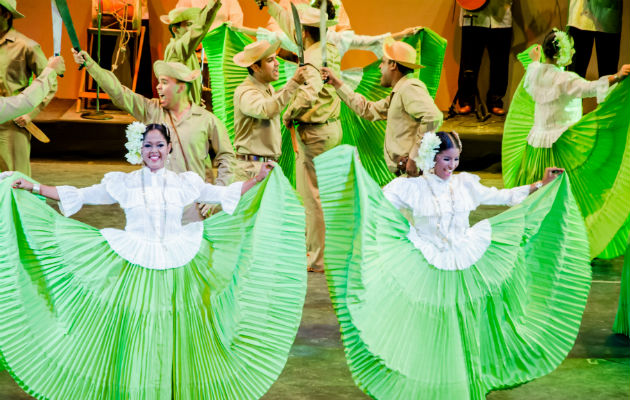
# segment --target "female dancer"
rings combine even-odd
[[[266,164],[254,179],[224,187],[208,184],[192,171],[178,174],[164,168],[172,145],[167,126],[156,123],[129,133],[128,149],[142,160],[145,167],[130,173],[108,172],[100,184],[85,188],[42,186],[19,174],[0,182],[0,353],[3,365],[26,392],[40,399],[88,399],[256,399],[264,394],[283,368],[299,324],[306,286],[303,210],[285,178],[275,169],[266,180],[272,165]],[[85,204],[119,204],[125,211],[127,222],[125,230],[105,229],[101,231],[60,215],[30,192],[59,201],[63,215],[72,215]],[[184,207],[195,202],[221,203],[224,211],[207,220],[182,226],[181,219]]]
[[[630,106],[630,85],[625,79],[630,72],[630,65],[623,65],[616,75],[605,76],[596,81],[588,81],[571,72],[564,71],[563,67],[571,62],[573,51],[571,39],[563,32],[554,30],[545,37],[541,50],[539,46],[534,47],[530,55],[532,60],[521,83],[514,96],[505,124],[503,140],[503,175],[506,187],[512,187],[529,183],[541,178],[546,167],[556,165],[565,168],[571,179],[572,189],[586,223],[591,249],[591,257],[612,258],[623,254],[628,236],[630,208],[627,200],[630,196],[630,115],[627,111]],[[601,103],[596,110],[582,117],[582,97],[597,97]]]
[[[367,393],[377,399],[483,399],[488,391],[521,383],[547,374],[558,366],[572,347],[578,331],[590,285],[590,269],[584,224],[570,192],[568,179],[563,174],[554,181],[560,169],[547,169],[542,181],[512,189],[499,190],[481,185],[477,176],[468,173],[452,174],[458,165],[461,145],[456,133],[424,134],[416,162],[425,174],[416,178],[397,178],[381,190],[361,166],[355,151],[347,146],[338,147],[316,159],[321,199],[325,215],[327,240],[326,265],[330,293],[340,323],[347,360],[356,383]],[[482,204],[518,204],[502,213],[470,227],[469,213]],[[399,210],[411,214],[410,225]]]

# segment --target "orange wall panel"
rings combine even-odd
[[[458,25],[459,8],[454,7],[454,0],[343,0],[354,30],[359,34],[380,34],[386,32],[396,32],[410,26],[427,26],[447,39],[448,43],[441,83],[436,99],[438,106],[443,110],[447,109],[457,90],[457,81],[461,37],[461,31]],[[552,27],[566,25],[568,0],[532,0],[528,1],[516,1],[513,8],[514,20],[514,34],[510,68],[510,79],[506,103],[522,77],[523,71],[516,59],[516,54],[535,41],[539,41]],[[46,0],[18,0],[18,8],[27,18],[15,21],[15,28],[39,42],[47,56],[52,54],[52,30],[50,3]],[[166,27],[158,18],[173,8],[178,0],[148,0],[151,32],[150,39],[151,49],[154,60],[161,56],[170,36]],[[79,88],[80,74],[71,58],[70,42],[64,30],[62,46],[62,54],[66,59],[68,70],[65,77],[60,82],[58,98],[76,98]],[[87,46],[87,28],[91,23],[91,0],[68,0],[77,33],[82,45]],[[264,26],[269,18],[265,8],[261,12],[253,0],[239,0],[244,13],[244,24],[251,27]],[[630,7],[624,7],[621,62],[630,63]],[[373,54],[360,51],[349,51],[344,58],[341,67],[346,68],[365,65],[375,60]],[[484,98],[488,80],[487,59],[482,67],[479,85]],[[589,78],[595,78],[594,61],[589,72]]]

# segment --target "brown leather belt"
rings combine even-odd
[[[262,162],[273,161],[277,161],[277,157],[263,156],[253,155],[245,154],[247,155],[240,154],[236,154],[236,158],[239,160],[246,161],[257,161]]]
[[[321,126],[338,121],[338,117],[334,119],[328,120],[324,122],[316,123],[304,122],[297,120],[293,120],[293,124],[297,126],[303,126],[307,127],[316,126]]]

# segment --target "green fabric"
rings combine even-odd
[[[570,191],[569,179],[564,176],[530,196],[520,205],[490,219],[492,230],[492,242],[482,258],[468,269],[456,271],[440,270],[430,265],[419,250],[406,238],[410,224],[385,198],[379,186],[362,167],[354,149],[348,146],[340,146],[315,159],[321,199],[326,225],[326,275],[332,300],[340,325],[346,357],[355,382],[366,393],[377,399],[483,399],[488,391],[518,384],[547,374],[559,365],[572,347],[578,332],[591,281],[587,239],[583,221]]]
[[[542,179],[545,168],[553,166],[565,168],[571,180],[572,191],[585,220],[591,248],[591,257],[613,258],[622,255],[625,250],[630,226],[630,118],[630,80],[623,80],[595,110],[584,116],[575,124],[566,130],[550,149],[535,149],[528,145],[527,138],[534,121],[535,102],[524,89],[522,80],[513,97],[505,123],[502,147],[503,178],[506,187],[515,187]]]
[[[233,62],[233,56],[242,50],[252,39],[242,33],[234,31],[226,25],[222,25],[209,33],[202,43],[207,54],[212,90],[213,112],[225,123],[231,138],[233,139],[233,96],[235,88],[246,78],[247,72],[245,68],[236,66]],[[383,186],[395,176],[386,167],[383,151],[386,121],[370,122],[359,117],[342,102],[340,118],[343,132],[342,143],[357,146],[363,163],[372,177]],[[426,67],[415,73],[426,85],[431,96],[435,97],[440,80],[447,41],[429,28],[424,28],[404,41],[414,46],[420,55],[419,61]],[[380,86],[379,60],[363,68],[362,80],[356,90],[370,100],[379,100],[389,95],[391,89]],[[292,147],[290,133],[282,126],[282,154],[279,163],[288,179],[294,184],[295,178],[295,158]],[[272,84],[277,89],[283,87],[287,80],[291,78],[296,68],[295,64],[277,58],[280,64],[280,79]]]
[[[621,283],[619,300],[618,309],[612,330],[616,333],[623,334],[630,337],[630,238],[629,236],[628,244],[624,258],[624,263],[621,278]]]
[[[306,260],[304,238],[304,211],[290,186],[280,170],[274,170],[266,181],[244,195],[234,215],[220,213],[205,221],[201,250],[189,263],[179,268],[164,270],[153,270],[129,263],[115,253],[97,229],[62,216],[30,193],[10,188],[11,178],[0,182],[0,353],[9,372],[26,392],[37,398],[76,399],[257,399],[265,393],[283,369],[300,322],[306,287]]]

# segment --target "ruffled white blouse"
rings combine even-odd
[[[396,208],[411,215],[412,223],[407,238],[419,249],[430,264],[441,270],[460,270],[467,269],[481,258],[491,243],[492,228],[488,220],[483,220],[471,227],[469,223],[469,214],[480,205],[514,205],[523,201],[529,194],[529,185],[508,189],[498,189],[482,185],[478,176],[467,173],[460,173],[444,181],[436,175],[430,174],[415,178],[396,178],[383,188],[385,196]]]
[[[528,67],[526,72],[523,87],[535,102],[534,124],[531,129],[527,139],[529,144],[533,147],[544,148],[550,148],[557,141],[564,131],[579,120],[582,115],[582,98],[597,97],[598,103],[603,101],[614,86],[609,86],[608,75],[594,81],[589,81],[572,72],[565,71],[555,65],[537,62],[532,62]]]
[[[166,269],[179,267],[189,262],[198,252],[202,243],[203,225],[202,221],[181,225],[182,215],[185,207],[194,203],[220,203],[224,211],[231,214],[235,210],[241,196],[242,181],[226,186],[217,186],[205,183],[199,175],[194,172],[177,173],[163,169],[153,172],[146,167],[130,173],[116,172],[107,173],[99,184],[80,189],[70,186],[58,186],[60,211],[66,216],[74,215],[84,205],[119,204],[126,214],[126,226],[124,230],[105,228],[100,231],[111,247],[117,254],[131,263],[152,269]]]

